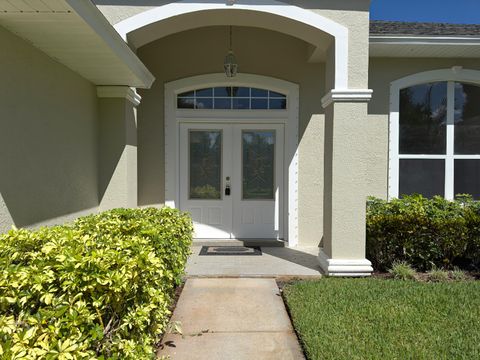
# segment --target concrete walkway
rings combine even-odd
[[[262,252],[262,256],[200,256],[201,245],[195,243],[192,247],[192,254],[187,261],[186,272],[188,277],[281,277],[285,276],[294,277],[320,277],[321,275],[318,259],[318,247],[286,248],[288,247],[261,247]],[[212,247],[216,243],[211,243]]]
[[[279,360],[296,359],[304,359],[304,357],[274,279],[239,278],[235,279],[218,279],[199,278],[188,279],[175,309],[172,320],[181,322],[183,335],[169,334],[163,340],[164,347],[159,352],[159,356],[169,356],[174,360],[198,360],[202,359],[215,360],[254,360],[273,359]]]

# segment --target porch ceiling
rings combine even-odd
[[[0,2],[0,25],[24,39],[48,55],[97,85],[123,85],[144,88],[150,87],[154,80],[153,76],[98,10],[90,1],[74,0],[5,0]]]

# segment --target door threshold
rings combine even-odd
[[[259,247],[285,247],[287,243],[283,240],[275,239],[193,239],[193,246],[236,246]]]

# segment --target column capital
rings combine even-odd
[[[373,90],[369,89],[332,89],[321,99],[322,107],[326,108],[333,103],[338,102],[367,102],[371,100],[373,92]]]
[[[135,107],[139,105],[141,101],[141,96],[136,93],[135,89],[127,86],[97,86],[97,97],[102,98],[122,98],[126,99],[132,103]]]

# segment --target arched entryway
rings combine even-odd
[[[165,203],[170,206],[191,212],[196,225],[196,236],[200,238],[254,238],[288,240],[290,247],[298,244],[298,85],[274,78],[249,74],[240,74],[231,80],[223,74],[210,74],[178,80],[165,85]],[[209,143],[203,145],[202,138]]]

